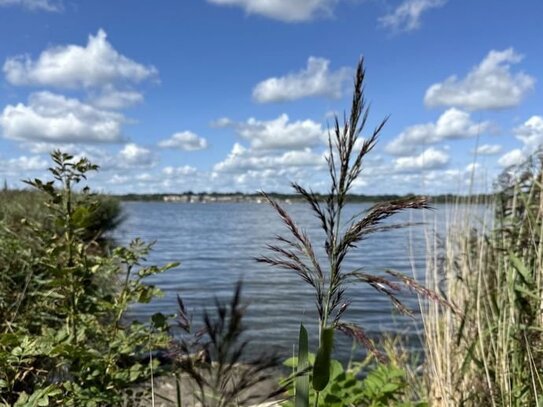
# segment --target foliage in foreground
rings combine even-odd
[[[532,160],[519,168],[507,170],[499,180],[500,192],[493,204],[495,211],[494,219],[485,218],[478,222],[472,213],[460,213],[459,218],[463,221],[453,225],[442,252],[434,251],[434,257],[429,263],[429,275],[433,276],[435,285],[443,281],[443,289],[461,312],[455,316],[448,310],[439,310],[431,305],[427,310],[425,319],[427,364],[426,372],[430,399],[434,405],[453,406],[534,406],[543,404],[543,320],[541,311],[543,306],[543,207],[541,156],[534,156]]]
[[[319,402],[319,394],[325,391],[331,378],[331,357],[335,331],[340,331],[365,346],[381,361],[387,360],[360,326],[344,321],[344,315],[350,303],[345,294],[347,285],[353,283],[367,284],[380,294],[385,295],[401,313],[411,314],[397,296],[404,288],[433,300],[445,303],[437,294],[423,287],[409,277],[389,269],[380,275],[367,273],[360,267],[354,270],[345,270],[344,262],[351,250],[375,233],[410,226],[403,224],[382,224],[390,217],[408,209],[425,209],[429,207],[426,197],[413,197],[374,204],[367,212],[346,221],[344,211],[350,189],[362,172],[366,156],[372,151],[387,119],[380,122],[368,136],[361,138],[367,122],[369,111],[363,94],[365,75],[362,59],[357,66],[350,114],[341,126],[336,116],[334,129],[329,134],[327,159],[330,181],[330,190],[323,203],[313,192],[296,183],[292,184],[293,189],[305,201],[320,223],[325,239],[322,245],[327,258],[326,262],[321,262],[314,248],[314,244],[283,207],[269,196],[265,195],[283,222],[288,232],[286,236],[278,235],[275,243],[267,246],[272,255],[259,257],[258,261],[283,269],[295,272],[313,289],[318,316],[319,345],[312,368],[311,386],[315,393],[315,407]],[[307,406],[309,402],[306,396],[299,406]],[[304,371],[300,370],[296,374],[303,375]]]
[[[144,277],[164,271],[176,265],[172,264],[162,267],[141,265],[151,247],[136,239],[127,247],[116,248],[109,256],[96,248],[96,239],[102,234],[93,223],[99,216],[99,205],[86,187],[75,197],[74,186],[87,178],[85,174],[98,168],[85,159],[75,160],[72,156],[55,151],[52,155],[54,166],[51,170],[53,181],[33,180],[27,181],[45,200],[46,215],[24,218],[15,231],[5,215],[0,222],[0,263],[2,283],[0,293],[0,405],[26,405],[103,406],[119,405],[126,391],[136,383],[147,379],[158,364],[149,362],[148,352],[166,345],[168,339],[162,327],[123,322],[123,316],[131,302],[149,302],[159,291],[142,283]]]
[[[242,284],[238,282],[231,300],[227,304],[216,300],[213,314],[208,310],[204,310],[202,326],[195,328],[182,300],[178,297],[179,310],[178,317],[178,326],[183,333],[172,341],[173,360],[177,386],[178,406],[182,405],[180,398],[180,374],[185,375],[185,380],[191,383],[193,390],[193,398],[203,407],[224,407],[237,406],[266,401],[282,391],[279,387],[262,392],[255,392],[255,388],[265,382],[272,383],[278,372],[279,358],[272,352],[264,352],[254,356],[249,355],[247,349],[250,343],[245,334],[246,328],[243,319],[247,307],[241,302]]]
[[[393,364],[378,364],[371,369],[365,378],[361,380],[361,373],[366,364],[362,362],[351,362],[345,369],[339,360],[331,360],[329,384],[320,392],[320,396],[317,400],[315,389],[309,389],[309,405],[324,407],[345,407],[356,406],[379,407],[395,406],[400,407],[425,407],[427,403],[405,401],[409,385],[405,370]],[[289,393],[293,401],[289,401],[281,404],[285,407],[297,407],[302,404],[297,404],[296,392],[291,386]],[[295,369],[299,366],[299,357],[293,357],[285,361],[285,366]],[[315,354],[309,353],[308,358],[309,366],[313,365],[315,361]]]

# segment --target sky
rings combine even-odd
[[[542,0],[469,0],[0,0],[0,176],[10,187],[23,188],[22,179],[47,176],[50,151],[57,149],[88,158],[102,169],[88,181],[95,190],[110,193],[144,193],[288,191],[293,180],[322,193],[329,188],[325,160],[328,126],[349,110],[355,66],[362,57],[367,71],[365,94],[371,109],[365,136],[385,117],[389,117],[376,148],[369,154],[352,192],[361,194],[456,193],[490,190],[497,175],[508,167],[525,161],[543,142],[543,52]]]

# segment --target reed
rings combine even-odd
[[[285,390],[279,387],[262,391],[263,384],[273,382],[279,365],[279,359],[274,353],[264,352],[256,356],[250,356],[247,350],[250,343],[245,334],[246,328],[243,320],[247,307],[241,300],[242,283],[238,282],[230,301],[226,303],[216,300],[212,311],[204,309],[202,325],[195,328],[182,300],[178,296],[178,308],[177,325],[182,333],[172,340],[171,353],[174,363],[173,368],[177,381],[177,395],[176,406],[182,407],[180,378],[182,373],[192,388],[193,397],[203,407],[226,407],[248,405],[248,403],[263,402],[273,398]]]
[[[499,179],[497,185],[499,192],[492,200],[485,202],[487,209],[479,218],[471,208],[454,207],[456,214],[449,222],[449,231],[442,245],[431,239],[428,262],[429,285],[441,289],[459,311],[456,315],[449,309],[443,309],[431,303],[424,310],[426,357],[426,379],[431,405],[442,406],[536,406],[543,405],[541,371],[543,364],[543,320],[541,316],[543,288],[542,280],[543,260],[543,206],[541,160],[536,156],[519,168],[507,170]]]
[[[428,198],[416,196],[377,203],[365,212],[351,219],[345,219],[344,212],[349,192],[364,168],[366,157],[374,148],[387,120],[383,120],[367,135],[363,137],[369,116],[369,107],[364,97],[365,69],[361,59],[356,70],[351,108],[341,125],[337,116],[329,133],[327,162],[330,185],[324,200],[311,190],[294,182],[291,187],[306,203],[318,220],[325,236],[322,245],[326,254],[326,260],[321,262],[316,253],[314,244],[305,232],[282,206],[268,195],[264,195],[280,217],[288,233],[276,236],[276,241],[267,246],[270,255],[260,256],[257,260],[275,267],[295,272],[313,289],[318,317],[319,337],[319,347],[313,369],[313,389],[318,393],[314,404],[318,406],[318,394],[328,383],[330,364],[330,351],[333,341],[333,332],[339,331],[361,343],[381,361],[387,360],[367,335],[362,327],[344,320],[344,314],[348,310],[350,301],[345,294],[347,284],[358,283],[367,284],[381,294],[387,296],[399,311],[409,314],[408,310],[397,296],[403,290],[410,291],[439,302],[446,303],[438,294],[424,287],[406,275],[390,270],[381,275],[369,274],[360,269],[348,269],[344,262],[350,252],[373,234],[408,226],[411,224],[383,224],[385,220],[403,211],[411,209],[429,209]]]

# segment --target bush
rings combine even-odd
[[[153,324],[123,323],[123,317],[129,305],[134,302],[146,303],[160,293],[156,288],[143,284],[144,277],[176,267],[174,263],[162,267],[142,265],[151,247],[136,239],[129,246],[116,248],[110,255],[95,249],[103,231],[114,225],[118,212],[114,204],[101,205],[85,186],[79,194],[74,194],[73,186],[86,179],[87,173],[98,168],[85,159],[75,160],[72,156],[56,151],[51,155],[55,166],[50,170],[54,179],[46,182],[37,179],[26,182],[36,190],[33,196],[42,199],[41,203],[20,201],[25,203],[7,210],[4,203],[0,225],[0,264],[1,270],[0,303],[0,402],[4,405],[39,405],[58,404],[69,406],[100,406],[119,405],[127,389],[149,377],[159,364],[148,357],[150,351],[167,345],[168,339],[163,317],[155,316]],[[25,204],[30,209],[26,214],[38,214],[33,218],[21,216]],[[113,281],[118,284],[103,284]]]
[[[25,220],[31,220],[35,223],[41,224],[44,229],[54,227],[53,219],[50,213],[45,206],[47,196],[36,190],[5,190],[0,192],[0,222],[14,232],[23,231]],[[114,197],[102,195],[95,195],[91,198],[94,200],[94,207],[89,216],[88,223],[85,228],[85,233],[82,237],[86,242],[95,241],[102,243],[104,242],[104,235],[113,230],[123,221],[122,211],[120,201]],[[88,194],[74,194],[73,198],[76,204],[80,201],[88,200]]]

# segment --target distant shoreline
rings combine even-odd
[[[256,193],[252,194],[234,193],[189,193],[136,194],[110,195],[124,202],[157,202],[190,203],[258,203],[256,204],[266,203],[266,199],[262,194]],[[441,195],[429,196],[430,202],[435,203],[482,203],[487,202],[493,195],[488,194],[480,195],[462,195],[447,194]],[[408,195],[349,195],[346,200],[351,203],[373,203],[394,200],[414,196],[412,193]],[[306,202],[298,195],[290,194],[270,193],[269,196],[276,200],[288,203],[297,203]],[[316,194],[317,199],[324,202],[327,196],[322,194]]]

